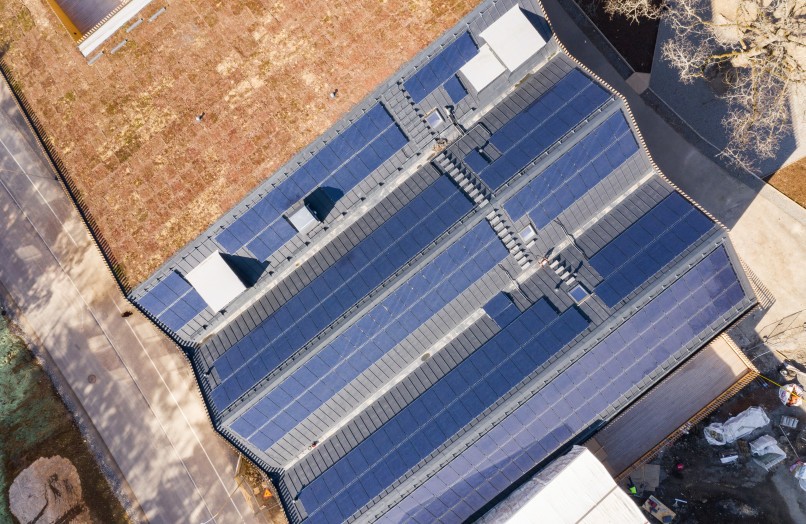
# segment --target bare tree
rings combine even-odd
[[[662,11],[662,2],[653,0],[607,0],[604,5],[604,10],[611,18],[616,14],[624,16],[632,22],[638,23],[643,19],[657,19],[661,17]]]
[[[778,153],[780,137],[791,129],[790,99],[797,85],[806,83],[806,0],[667,0],[662,12],[648,16],[661,16],[673,30],[673,37],[663,44],[662,55],[679,73],[681,80],[688,84],[699,78],[723,83],[724,91],[720,94],[728,102],[729,112],[722,122],[728,134],[728,143],[721,154],[734,163],[752,170],[759,160],[772,158]],[[633,5],[649,0],[607,0],[613,11],[635,18],[638,9]]]

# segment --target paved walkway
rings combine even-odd
[[[806,255],[806,210],[754,176],[729,174],[678,134],[632,89],[574,23],[556,0],[544,0],[544,6],[557,36],[571,54],[626,97],[652,157],[665,175],[730,229],[730,237],[739,255],[776,297],[776,301],[772,308],[755,318],[760,327],[806,308],[806,273],[802,269]]]
[[[70,201],[57,182],[15,105],[5,83],[0,83],[0,214],[5,225],[0,240],[0,281],[20,308],[24,324],[34,331],[31,337],[47,351],[83,407],[103,441],[119,470],[123,473],[147,519],[152,522],[213,522],[230,523],[254,520],[243,496],[235,491],[234,470],[237,454],[212,430],[189,367],[181,352],[139,313],[125,319],[120,315],[128,306]],[[88,380],[91,374],[98,378],[93,384]]]

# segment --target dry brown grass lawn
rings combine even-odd
[[[801,206],[806,208],[806,158],[803,158],[775,172],[767,181],[774,187],[797,203]]]
[[[107,54],[90,67],[45,0],[0,0],[0,43],[8,45],[5,60],[53,142],[128,278],[134,283],[140,281],[324,130],[414,55],[473,8],[475,0],[225,0],[156,0],[140,15],[146,18],[165,5],[168,10],[152,23],[146,21],[127,35],[122,31],[106,43]],[[115,55],[107,52],[124,37],[130,41]],[[195,114],[206,113],[202,124],[195,124]],[[338,87],[339,97],[332,101],[327,94]]]

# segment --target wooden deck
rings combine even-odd
[[[690,426],[701,420],[758,375],[758,371],[724,333],[699,352],[599,432],[585,444],[605,466],[614,477],[623,478],[633,467],[652,459],[662,445],[674,440]]]

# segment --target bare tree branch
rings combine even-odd
[[[728,133],[728,143],[721,155],[736,165],[752,168],[760,160],[772,158],[778,153],[780,137],[791,130],[790,97],[797,86],[806,83],[806,0],[667,0],[662,7],[647,0],[606,0],[605,12],[622,14],[635,21],[645,18],[663,18],[673,31],[673,37],[664,43],[661,49],[662,57],[678,71],[682,82],[688,84],[698,79],[722,82],[725,88],[721,96],[728,102],[729,112],[722,122]]]

